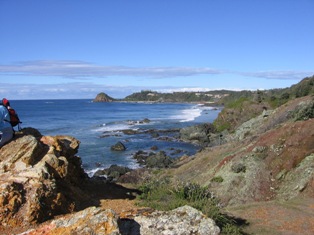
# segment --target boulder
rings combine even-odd
[[[71,215],[65,216],[59,219],[54,220],[50,223],[28,231],[23,233],[23,235],[49,234],[80,234],[84,235],[95,234],[119,235],[118,221],[118,217],[114,211],[110,209],[103,209],[94,207],[90,207],[86,209]]]
[[[102,176],[106,176],[108,180],[109,179],[112,180],[116,180],[121,176],[131,171],[131,169],[127,167],[115,165],[111,165],[109,168],[101,170],[98,170],[93,176],[97,177]]]
[[[214,131],[214,127],[212,124],[204,123],[205,124],[200,124],[193,126],[188,127],[180,129],[180,138],[181,140],[191,142],[195,144],[202,145],[208,145],[209,142],[210,144],[210,133],[213,133]]]
[[[120,141],[115,144],[116,145],[111,146],[111,150],[114,151],[125,151],[126,149],[125,145],[121,142]]]
[[[186,235],[190,234],[209,235],[216,235],[220,233],[220,229],[219,228],[212,219],[208,218],[199,211],[189,206],[184,206],[173,210],[169,212],[163,212],[157,211],[148,216],[139,215],[133,219],[139,224],[140,234],[167,234]]]
[[[170,167],[170,166],[173,162],[172,158],[166,155],[167,154],[163,151],[161,151],[156,154],[152,154],[147,157],[146,162],[146,167],[151,168],[166,168]]]

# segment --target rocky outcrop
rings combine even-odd
[[[55,220],[48,224],[44,225],[39,228],[23,233],[23,235],[56,234],[102,234],[113,235],[126,234],[130,235],[149,234],[167,234],[186,235],[190,234],[209,235],[216,235],[220,233],[220,230],[212,219],[208,218],[196,209],[188,206],[184,206],[168,212],[156,211],[150,214],[136,215],[132,218],[125,218],[119,219],[115,212],[112,210],[91,207],[77,213]]]
[[[73,137],[65,136],[42,136],[36,129],[26,128],[16,134],[15,138],[0,149],[0,223],[4,226],[21,226],[28,224],[39,223],[59,214],[69,213],[78,208],[80,203],[80,199],[87,197],[79,187],[80,183],[87,177],[81,166],[81,159],[75,155],[79,147],[80,142]]]
[[[228,135],[228,131],[219,132],[221,133],[216,132],[215,127],[210,123],[203,123],[205,124],[200,124],[193,126],[188,127],[180,129],[180,139],[184,141],[190,142],[197,145],[204,147],[210,147],[218,145],[220,145],[226,142],[226,139]]]
[[[180,139],[186,141],[201,145],[206,145],[210,142],[209,137],[210,133],[214,132],[214,128],[212,124],[210,124],[204,123],[206,124],[201,124],[184,128],[183,127],[180,131]]]
[[[93,101],[94,102],[113,102],[115,99],[102,92],[98,94]]]
[[[148,152],[142,151],[140,150],[134,154],[133,158],[136,159],[139,164],[148,168],[169,168],[174,161],[174,160],[163,151],[160,151],[156,153],[154,152]]]

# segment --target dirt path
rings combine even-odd
[[[250,224],[243,229],[247,234],[266,235],[314,235],[314,198],[299,198],[289,201],[276,201],[256,203],[248,205],[233,207],[228,208],[228,213],[246,220]]]

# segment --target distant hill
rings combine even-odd
[[[123,99],[126,101],[136,101],[159,102],[216,102],[225,97],[230,95],[231,91],[224,90],[220,90],[208,92],[182,92],[164,93],[160,93],[155,91],[147,90],[143,90],[143,91],[132,94]]]
[[[314,76],[305,78],[300,82],[288,88],[278,89],[262,90],[252,91],[246,90],[242,91],[220,90],[201,92],[184,92],[162,93],[150,90],[144,90],[132,94],[122,99],[115,99],[102,92],[98,94],[94,101],[95,102],[110,102],[115,101],[138,102],[184,102],[207,103],[229,106],[241,106],[241,102],[253,102],[257,104],[263,105],[266,107],[276,108],[292,99],[302,97],[307,95],[314,94]]]

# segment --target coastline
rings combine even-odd
[[[179,129],[188,126],[210,121],[217,117],[218,110],[213,110],[209,107],[208,111],[202,111],[208,108],[197,103],[185,102],[166,103],[134,102],[122,102],[118,101],[107,103],[94,103],[90,100],[86,99],[78,100],[47,100],[17,101],[14,104],[23,122],[22,127],[32,126],[36,128],[45,135],[59,135],[61,134],[74,136],[82,142],[78,153],[82,158],[85,170],[90,170],[96,168],[106,168],[113,164],[121,165],[137,169],[138,165],[132,157],[138,150],[151,151],[150,148],[159,148],[154,152],[165,150],[174,157],[178,157],[184,155],[193,155],[198,149],[192,144],[181,143],[176,139],[172,138],[174,132],[169,135],[164,130]],[[122,152],[111,152],[110,147],[119,141],[126,145],[126,151]],[[148,118],[150,122],[143,122],[144,118]],[[38,114],[36,116],[32,115],[34,113]],[[73,118],[75,118],[75,122],[72,122]],[[177,150],[182,149],[181,153]],[[178,131],[176,135],[180,135]]]

